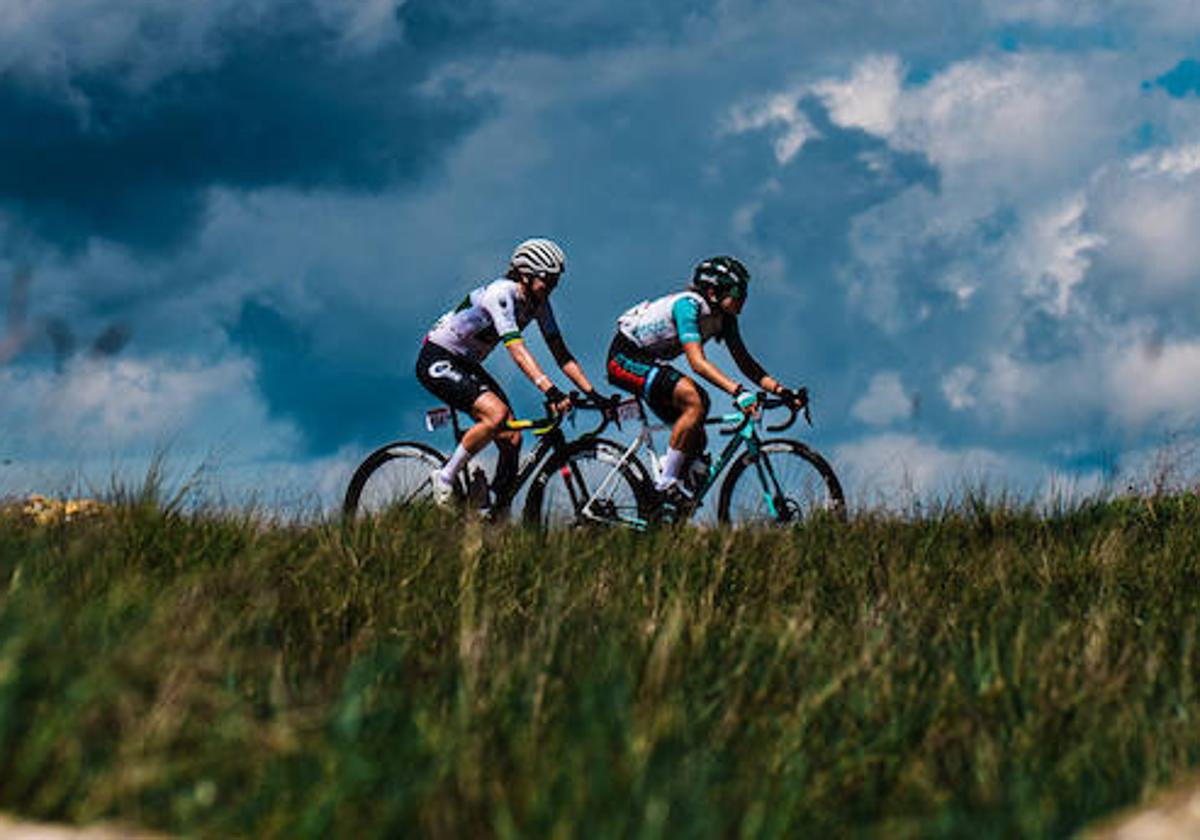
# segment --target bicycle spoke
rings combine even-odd
[[[819,511],[828,511],[840,516],[842,509],[841,489],[827,464],[814,453],[792,441],[773,441],[762,445],[757,459],[741,461],[734,467],[722,490],[721,519],[740,524],[801,522]]]
[[[611,524],[640,528],[645,526],[639,488],[627,468],[619,466],[621,450],[613,444],[597,445],[593,443],[579,447],[569,455],[566,463],[555,467],[553,471],[539,476],[527,502],[526,518],[548,528],[586,524]]]
[[[423,447],[405,444],[393,444],[374,453],[360,466],[352,481],[346,504],[348,513],[377,514],[395,507],[423,503],[433,500],[429,473],[443,462],[438,454]]]

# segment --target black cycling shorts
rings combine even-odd
[[[477,363],[427,340],[423,345],[416,364],[416,375],[421,384],[432,394],[453,408],[469,413],[477,399],[484,393],[493,392],[508,406],[509,401],[501,386]]]
[[[610,344],[606,368],[608,381],[617,387],[641,397],[657,416],[668,423],[674,423],[682,413],[673,404],[672,397],[677,383],[684,378],[684,374],[647,353],[619,332]],[[703,397],[704,389],[698,389]]]

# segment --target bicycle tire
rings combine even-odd
[[[357,467],[348,485],[343,504],[343,514],[349,518],[361,513],[377,513],[393,506],[432,502],[432,491],[428,481],[430,471],[445,465],[446,457],[432,447],[416,441],[396,441],[381,447],[369,454]]]
[[[781,438],[762,441],[759,446],[760,457],[765,458],[779,483],[785,484],[783,504],[774,493],[768,501],[757,469],[751,469],[756,463],[749,451],[743,453],[729,469],[722,484],[718,504],[718,521],[728,524],[784,524],[801,521],[817,511],[824,511],[839,519],[845,518],[845,500],[841,485],[831,465],[817,452],[799,441]],[[738,485],[744,474],[747,478]]]
[[[648,471],[636,456],[631,456],[617,471],[614,487],[599,498],[593,497],[595,487],[601,486],[625,454],[627,448],[602,437],[573,441],[546,462],[531,479],[523,510],[525,524],[543,528],[566,526],[607,525],[644,529],[654,508],[653,493]],[[582,509],[590,499],[593,507],[587,513]]]

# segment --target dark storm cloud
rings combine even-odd
[[[421,87],[444,59],[510,50],[570,54],[639,37],[674,32],[678,23],[710,5],[678,0],[614,15],[606,4],[581,3],[564,10],[550,3],[414,0],[398,5],[394,15],[403,38],[368,50],[345,50],[344,35],[312,2],[280,4],[276,12],[238,25],[215,26],[217,62],[181,67],[145,87],[130,83],[131,69],[120,62],[80,62],[61,85],[17,65],[0,72],[0,205],[43,238],[69,249],[96,235],[143,250],[161,250],[181,243],[195,228],[205,211],[204,190],[209,186],[311,188],[375,191],[416,179],[436,166],[441,156],[485,115],[487,104],[443,84],[435,93]]]
[[[275,309],[258,301],[248,301],[243,305],[237,321],[228,328],[229,336],[259,367],[258,385],[273,417],[293,421],[302,432],[311,454],[327,454],[349,440],[373,440],[399,427],[398,397],[409,383],[398,375],[381,372],[379,367],[363,371],[350,370],[342,363],[315,348],[311,337]]]
[[[888,359],[895,359],[896,347],[863,342],[862,335],[875,331],[859,314],[847,309],[837,269],[850,258],[852,219],[916,186],[935,193],[939,190],[939,172],[922,155],[897,151],[878,138],[854,128],[842,128],[831,122],[823,105],[809,98],[801,106],[819,136],[807,142],[802,151],[774,176],[779,187],[767,192],[754,218],[753,233],[757,242],[771,250],[791,256],[788,283],[805,290],[803,319],[791,327],[791,350],[803,361],[807,372],[845,368],[849,359],[864,373]],[[826,398],[837,403],[837,411],[846,410],[858,383],[850,377],[827,383]],[[788,322],[798,315],[784,304],[774,312],[760,316],[774,334],[788,334]],[[919,248],[903,256],[914,272],[938,257]],[[826,328],[833,324],[844,324],[843,330]],[[819,324],[827,329],[807,328]]]
[[[686,24],[711,21],[720,3],[715,0],[660,0],[654,3],[626,3],[617,8],[608,0],[580,0],[565,4],[557,0],[461,0],[453,4],[438,0],[425,0],[421,2],[407,2],[397,11],[404,28],[406,40],[418,47],[442,45],[452,39],[460,45],[469,44],[476,50],[505,50],[571,55],[595,48],[613,49],[638,38],[671,39],[683,36]]]
[[[401,44],[365,54],[340,49],[334,29],[296,11],[250,30],[228,32],[216,65],[179,70],[140,90],[126,83],[119,68],[80,70],[70,81],[71,99],[32,75],[9,69],[0,79],[0,199],[16,217],[48,240],[69,247],[94,234],[143,249],[160,249],[177,243],[194,229],[204,210],[203,192],[208,186],[319,188],[377,190],[421,176],[482,115],[484,105],[453,90],[440,90],[435,97],[420,92],[442,39],[453,38],[453,23],[423,37],[419,45]]]

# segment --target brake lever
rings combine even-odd
[[[606,401],[603,410],[603,416],[610,422],[614,423],[618,430],[623,430],[618,405],[620,401],[619,397],[615,396]]]

